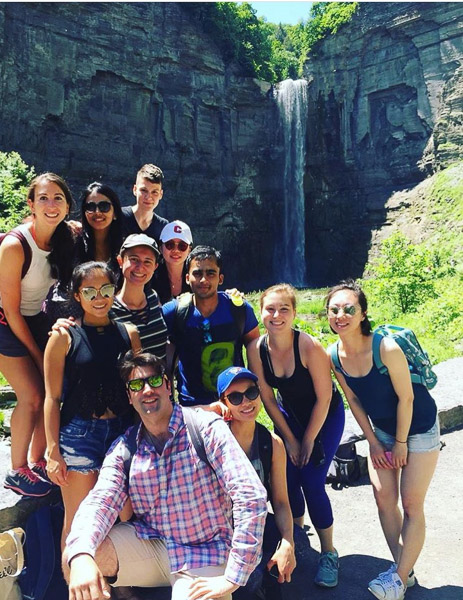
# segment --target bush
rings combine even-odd
[[[399,231],[383,242],[380,249],[380,257],[367,267],[369,272],[373,275],[375,291],[380,300],[393,305],[402,313],[415,311],[419,305],[429,298],[435,297],[435,279],[444,274],[447,269],[445,257],[437,252],[427,248],[423,245],[414,245]]]
[[[17,152],[5,153],[0,151],[0,231],[5,232],[20,224],[28,213],[28,208],[25,200],[29,183],[35,175],[35,171],[33,167],[28,166]]]

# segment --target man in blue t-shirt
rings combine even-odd
[[[182,296],[165,304],[162,308],[170,339],[175,346],[178,357],[178,381],[177,386],[180,404],[187,406],[202,404],[207,405],[216,400],[216,381],[218,374],[228,367],[243,365],[242,347],[259,336],[257,320],[251,306],[240,298],[234,300],[224,292],[218,292],[218,286],[223,283],[222,263],[221,254],[215,248],[208,246],[196,246],[186,260],[187,271],[186,280],[192,291],[192,295]]]

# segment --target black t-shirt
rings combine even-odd
[[[153,218],[151,223],[147,229],[143,230],[140,228],[134,214],[131,206],[122,208],[122,234],[124,239],[129,235],[143,233],[155,239],[158,244],[159,242],[160,234],[165,225],[168,224],[167,219],[162,218],[153,211]]]

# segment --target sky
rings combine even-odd
[[[265,17],[268,21],[273,23],[296,24],[302,19],[307,20],[312,2],[300,1],[259,1],[250,3],[257,12],[258,17]]]

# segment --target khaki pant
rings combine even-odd
[[[217,566],[211,566],[174,573],[170,573],[170,565],[166,547],[163,541],[159,539],[142,540],[137,537],[134,526],[126,522],[115,525],[108,535],[115,548],[118,559],[119,567],[116,581],[111,585],[120,586],[155,587],[172,586],[172,600],[185,600],[188,596],[188,589],[192,581],[198,577],[220,576],[224,574],[225,564]],[[221,597],[225,600],[231,600],[231,594]]]

